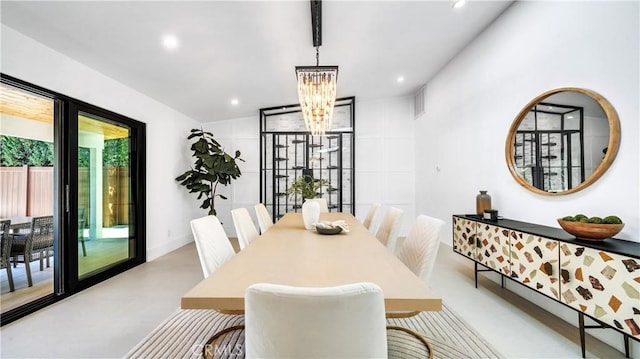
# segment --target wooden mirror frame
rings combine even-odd
[[[552,196],[566,195],[577,192],[587,187],[593,183],[603,175],[613,162],[617,154],[619,147],[621,133],[619,119],[617,113],[611,104],[603,97],[599,94],[591,90],[581,88],[567,87],[549,90],[543,93],[532,100],[520,111],[514,120],[510,128],[505,145],[505,158],[510,172],[514,179],[522,186],[532,192],[543,195]],[[514,144],[517,131],[521,123],[532,107],[546,98],[558,93],[567,91],[578,92],[590,97],[600,105],[608,119],[609,129],[609,138],[607,150],[603,159],[591,175],[580,184],[568,190],[561,192],[547,192],[535,187],[519,175],[516,169],[514,154]]]

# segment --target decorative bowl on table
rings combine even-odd
[[[348,228],[347,224],[343,221],[338,221],[330,222],[327,221],[315,223],[315,226],[317,233],[325,235],[333,235],[338,234],[343,232],[348,232]]]
[[[317,233],[325,235],[333,235],[338,234],[342,232],[342,228],[340,227],[335,227],[325,228],[316,226],[316,229]]]
[[[611,224],[603,223],[591,223],[575,221],[568,221],[561,218],[557,219],[557,221],[564,230],[579,239],[594,241],[601,241],[614,236],[620,232],[624,228],[624,223]]]

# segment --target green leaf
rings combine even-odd
[[[208,146],[206,140],[205,140],[202,138],[200,138],[197,142],[192,145],[192,150],[196,151],[197,153],[204,154],[208,153]]]
[[[208,170],[209,173],[214,172],[215,166],[215,158],[210,156],[207,156],[201,159],[202,165],[202,166]]]

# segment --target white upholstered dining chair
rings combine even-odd
[[[258,221],[259,229],[261,234],[265,232],[273,225],[273,221],[266,208],[262,203],[259,203],[254,206],[254,208]]]
[[[237,236],[240,249],[242,249],[259,236],[259,234],[254,224],[249,212],[246,208],[239,208],[231,210],[232,217]]]
[[[311,200],[318,202],[317,203],[320,205],[320,213],[325,213],[329,212],[328,204],[326,199],[324,198],[315,198]]]
[[[385,245],[391,252],[395,252],[395,246],[399,231],[400,231],[402,216],[403,218],[404,211],[398,208],[394,207],[390,207],[385,214],[379,227],[377,230],[375,235],[381,243]]]
[[[219,267],[235,255],[233,248],[219,220],[214,215],[211,215],[195,219],[190,222],[204,276],[206,278]]]
[[[397,256],[416,276],[420,277],[422,281],[428,284],[433,270],[440,242],[440,233],[445,223],[441,220],[424,215],[417,216],[417,218],[404,242],[402,244],[398,251]],[[395,311],[386,313],[387,318],[404,318],[413,316],[419,314],[419,311]]]
[[[245,358],[387,358],[387,343],[384,297],[381,288],[372,283],[355,283],[341,286],[320,288],[296,287],[263,283],[258,283],[247,288],[245,296]]]
[[[419,215],[405,240],[398,251],[397,256],[416,276],[420,277],[422,281],[428,284],[433,270],[440,242],[440,233],[445,224],[442,220],[424,215]]]
[[[374,222],[377,217],[378,210],[381,206],[381,204],[379,203],[373,203],[369,209],[365,218],[363,221],[363,226],[369,230],[370,232],[375,233],[373,226]]]

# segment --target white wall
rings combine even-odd
[[[260,201],[259,194],[259,174],[260,160],[259,137],[259,119],[257,114],[256,116],[208,123],[203,125],[203,130],[212,132],[215,138],[224,148],[225,152],[232,154],[237,150],[241,151],[241,158],[246,162],[238,162],[242,175],[229,186],[219,188],[218,192],[226,196],[228,200],[216,199],[215,208],[226,232],[229,237],[237,237],[230,213],[231,209],[243,207],[248,209],[258,229],[258,226],[253,206]]]
[[[382,210],[386,211],[391,205],[404,211],[400,236],[406,236],[416,216],[415,207],[415,169],[413,103],[413,96],[366,101],[357,101],[356,108],[356,160],[355,164],[356,174],[356,213],[359,219],[363,219],[372,203],[378,202],[383,205]]]
[[[638,2],[517,2],[427,84],[426,113],[416,122],[416,158],[417,208],[418,212],[431,213],[450,222],[452,214],[475,213],[475,196],[480,189],[487,189],[492,196],[494,206],[504,217],[558,227],[556,218],[581,212],[601,216],[617,213],[626,224],[619,238],[640,241],[639,194],[639,70]],[[505,141],[512,121],[527,102],[546,90],[565,86],[583,87],[596,91],[609,100],[618,112],[622,130],[621,146],[617,158],[609,169],[595,184],[575,194],[555,197],[533,194],[517,184],[508,171],[504,155]],[[447,241],[451,244],[451,233],[447,232]]]
[[[396,206],[405,211],[401,235],[406,235],[415,217],[414,206],[414,159],[412,105],[412,96],[371,101],[356,101],[356,134],[355,138],[356,156],[356,216],[362,220],[372,202],[381,202],[385,207]],[[240,150],[246,162],[239,165],[243,175],[222,192],[230,198],[226,201],[218,200],[216,208],[228,235],[235,236],[235,232],[229,212],[232,208],[248,207],[255,221],[253,205],[259,201],[259,117],[257,116],[210,123],[203,125],[204,130],[211,131],[219,142],[224,145],[227,152]]]
[[[450,222],[452,214],[475,213],[475,195],[482,189],[487,189],[493,198],[493,205],[504,217],[557,227],[556,218],[580,212],[598,216],[618,214],[626,224],[619,238],[640,241],[639,214],[639,117],[640,85],[639,81],[640,31],[638,2],[517,2],[436,75],[427,85],[426,114],[417,121],[415,149],[416,154],[417,212],[433,214]],[[512,121],[526,103],[544,91],[565,86],[588,88],[601,94],[614,106],[620,118],[622,135],[620,149],[613,165],[595,184],[575,194],[553,197],[533,194],[517,184],[507,169],[504,152],[506,136]],[[509,288],[573,324],[577,323],[577,313],[520,286],[510,284]],[[612,331],[589,331],[594,335],[622,350],[622,336]],[[640,346],[633,343],[632,356],[640,356]],[[451,244],[451,231],[446,231],[446,241]]]
[[[197,202],[173,179],[179,174],[189,168],[190,159],[186,139],[190,128],[198,127],[198,123],[182,114],[116,81],[21,34],[2,24],[1,72],[3,73],[146,123],[147,131],[147,259],[151,260],[185,244],[192,240],[189,224],[189,220],[201,214],[197,209]]]

